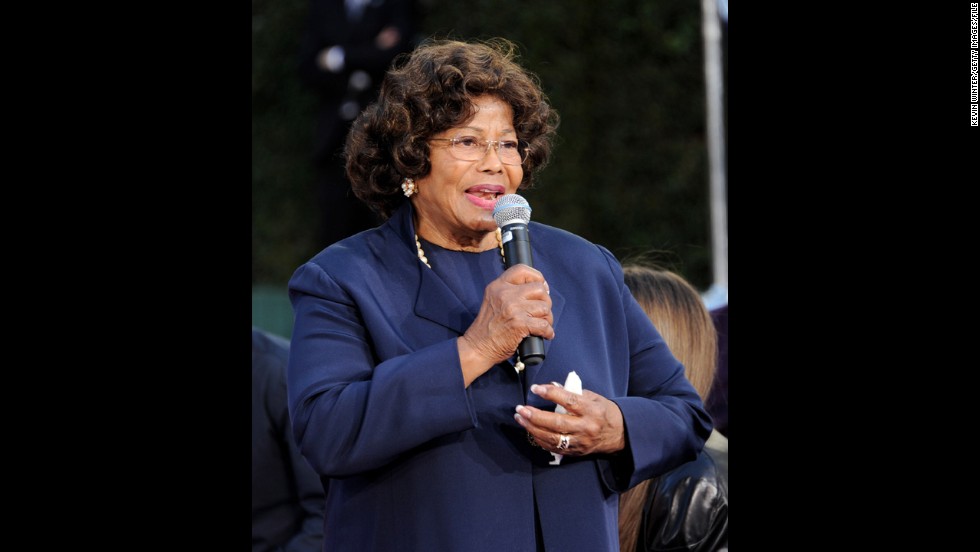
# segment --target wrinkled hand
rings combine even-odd
[[[495,364],[513,356],[522,339],[530,335],[536,335],[546,339],[553,339],[555,334],[553,327],[552,303],[547,282],[538,270],[519,263],[508,269],[486,287],[482,304],[475,320],[460,339],[461,359],[473,354],[484,362],[484,372]]]
[[[531,385],[531,392],[564,407],[569,413],[562,414],[541,410],[531,406],[517,405],[515,418],[533,438],[536,444],[547,451],[565,455],[580,456],[597,453],[614,453],[626,447],[622,412],[614,402],[585,388],[581,395],[567,391],[557,384]],[[569,436],[569,447],[560,450],[558,446],[562,435]]]

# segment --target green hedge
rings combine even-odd
[[[703,60],[700,3],[680,0],[628,1],[451,2],[443,0],[419,1],[421,38],[430,36],[475,39],[503,36],[519,44],[524,64],[540,76],[543,87],[562,117],[558,146],[537,187],[524,193],[534,209],[534,220],[566,229],[605,246],[622,259],[658,251],[654,259],[684,275],[703,291],[712,283]],[[252,284],[284,285],[295,268],[315,253],[312,239],[316,228],[310,155],[315,100],[299,81],[294,60],[309,0],[253,0],[252,103]]]

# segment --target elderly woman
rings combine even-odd
[[[630,486],[696,457],[711,430],[710,419],[679,363],[624,284],[621,266],[608,250],[564,231],[535,222],[528,224],[535,268],[520,263],[506,269],[493,212],[497,199],[530,186],[536,173],[546,165],[559,119],[532,75],[516,63],[513,44],[501,39],[484,43],[429,41],[396,62],[386,76],[379,99],[356,119],[346,144],[347,170],[356,195],[387,220],[384,224],[331,245],[297,270],[288,284],[295,317],[288,377],[289,405],[295,436],[303,453],[328,487],[324,551],[472,551],[618,550],[618,495]],[[522,339],[531,335],[544,338],[545,360],[525,367],[515,353]],[[573,370],[582,379],[581,395],[559,386]]]

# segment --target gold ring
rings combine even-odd
[[[570,438],[568,435],[562,434],[560,437],[558,446],[557,447],[558,450],[568,450],[570,442]]]

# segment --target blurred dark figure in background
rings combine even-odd
[[[718,359],[716,376],[706,401],[705,406],[715,423],[715,429],[727,438],[729,434],[728,423],[728,303],[722,306],[711,310],[710,314],[718,334]]]
[[[696,459],[657,476],[646,480],[620,495],[620,543],[622,552],[659,552],[664,551],[719,552],[728,550],[728,441],[716,431],[713,431]],[[701,396],[705,396],[711,388],[716,366],[716,331],[710,315],[697,291],[682,277],[670,271],[629,263],[623,266],[624,282],[660,333],[670,349],[685,367],[685,375]]]
[[[384,74],[395,57],[400,53],[411,50],[415,40],[415,0],[311,0],[308,24],[301,45],[300,73],[303,79],[320,96],[314,141],[313,159],[316,166],[316,194],[321,222],[317,237],[319,247],[324,247],[347,236],[377,225],[380,221],[365,205],[354,197],[345,173],[342,149],[351,121],[370,103],[375,100]]]
[[[288,359],[289,342],[285,339],[252,327],[252,552],[319,552],[322,546],[325,497],[320,479],[299,452],[293,440],[286,402],[285,369]]]

